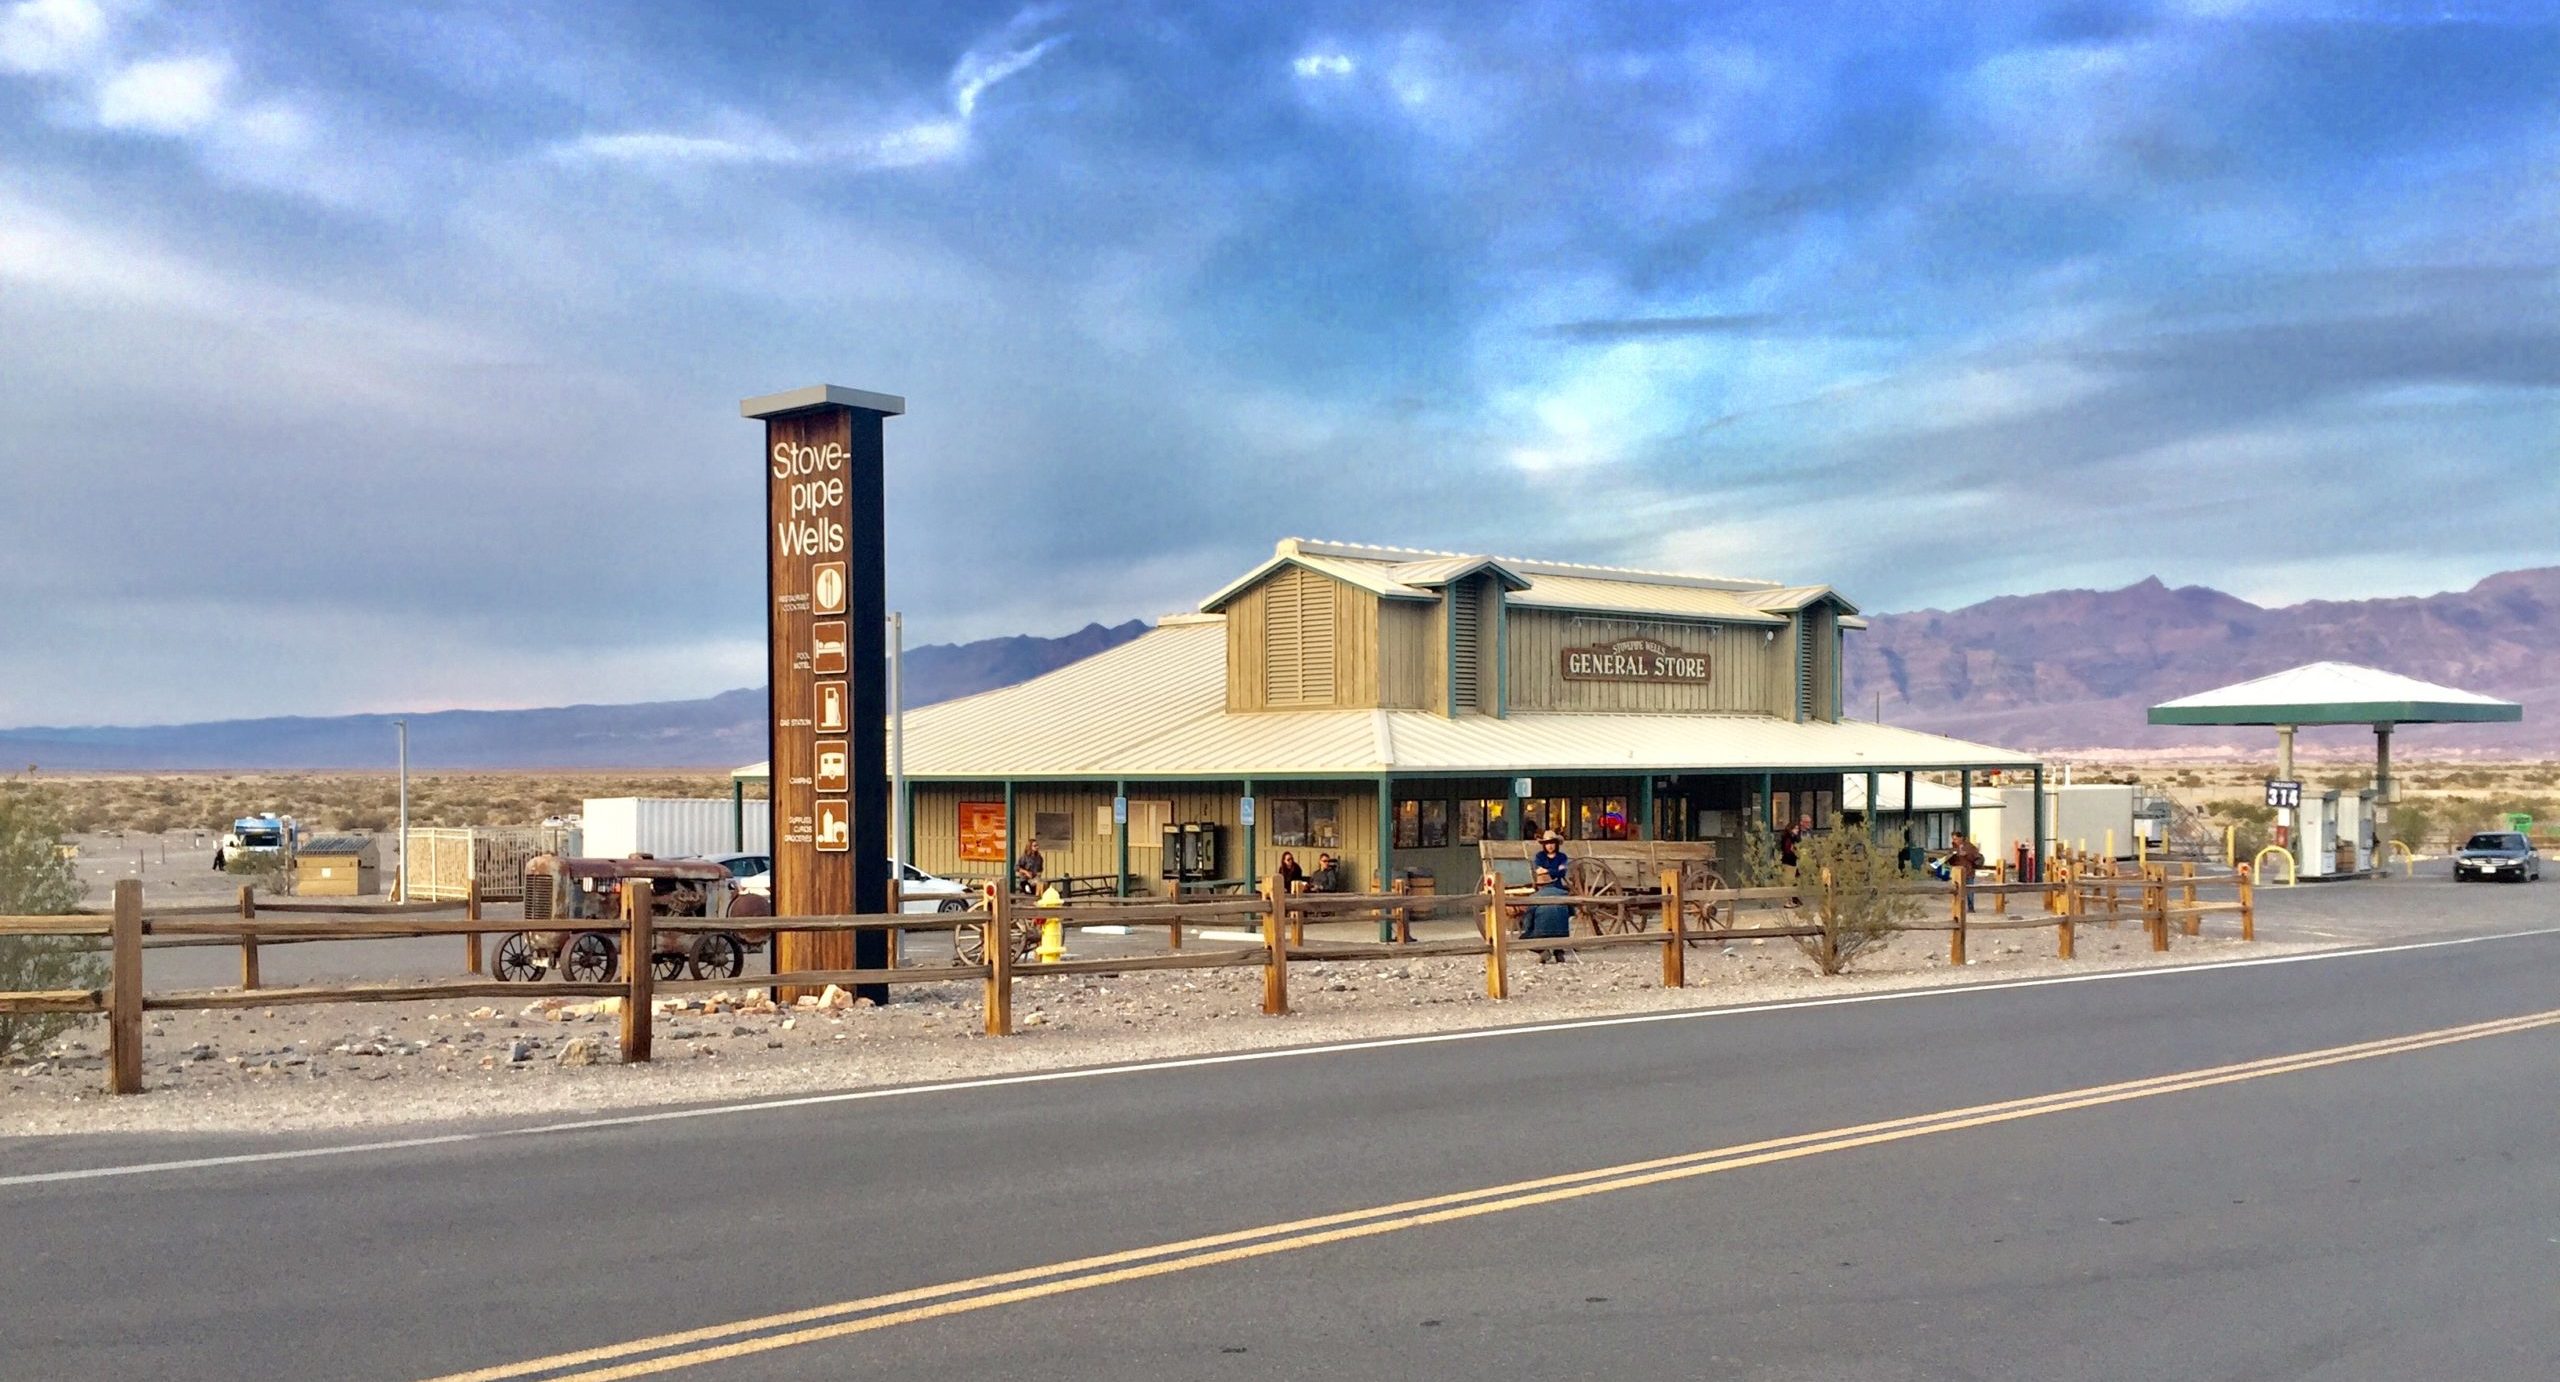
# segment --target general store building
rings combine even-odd
[[[1863,626],[1853,605],[1829,587],[1288,539],[1264,562],[1133,642],[1024,683],[908,713],[904,748],[909,806],[903,857],[933,874],[993,877],[1035,837],[1051,876],[1077,879],[1084,890],[1135,893],[1267,875],[1286,850],[1311,872],[1321,852],[1342,860],[1348,886],[1472,890],[1481,839],[1518,839],[1552,826],[1570,838],[1709,840],[1737,859],[1749,821],[1833,820],[1852,776],[1870,796],[1881,776],[1952,774],[1963,793],[1985,772],[2042,776],[2032,756],[1845,717],[1841,678],[1845,641]]]

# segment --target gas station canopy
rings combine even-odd
[[[2333,662],[2319,662],[2159,704],[2149,709],[2149,722],[2156,725],[2215,726],[2250,725],[2295,726],[2349,724],[2387,725],[2456,722],[2516,722],[2522,719],[2521,705],[2364,666]]]

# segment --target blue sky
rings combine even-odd
[[[2159,576],[2267,600],[2425,592],[2560,557],[2560,6],[2534,4],[1798,5],[743,5],[157,6],[141,0],[0,1],[0,725],[688,697],[762,678],[759,440],[736,400],[820,379],[909,397],[891,432],[891,595],[918,642],[1065,629],[1186,607],[1290,534],[1833,582],[1871,611]]]

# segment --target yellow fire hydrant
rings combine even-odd
[[[1062,920],[1051,915],[1042,921],[1042,938],[1036,954],[1038,961],[1044,964],[1057,963],[1065,958]],[[1045,908],[1063,905],[1063,899],[1055,883],[1045,888],[1037,900],[1037,905]]]

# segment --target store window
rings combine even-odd
[[[1397,802],[1395,810],[1394,845],[1401,849],[1446,847],[1450,842],[1451,803],[1445,799]]]
[[[1457,843],[1470,846],[1485,840],[1503,841],[1512,838],[1509,828],[1508,803],[1506,799],[1476,799],[1456,802]]]
[[[1523,838],[1534,839],[1549,828],[1570,837],[1574,826],[1573,799],[1565,797],[1524,798],[1522,802]]]
[[[1339,801],[1331,799],[1297,799],[1283,798],[1270,801],[1269,812],[1273,845],[1340,849]]]
[[[1575,803],[1573,838],[1581,840],[1607,840],[1631,838],[1633,831],[1624,796],[1579,798]]]

